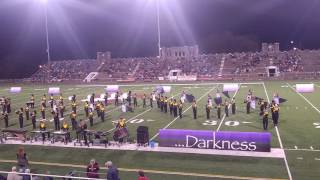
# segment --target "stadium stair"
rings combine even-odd
[[[92,82],[90,81],[95,80],[99,73],[97,72],[92,72],[88,74],[87,77],[82,81],[85,82]]]

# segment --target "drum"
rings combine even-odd
[[[114,133],[114,137],[115,141],[116,139],[120,139],[124,138],[128,136],[128,132],[127,128],[119,128],[121,129],[117,129]]]

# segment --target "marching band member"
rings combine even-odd
[[[116,127],[117,129],[126,128],[126,120],[122,117],[121,116],[117,123]]]
[[[42,119],[46,119],[45,111],[45,107],[43,106],[41,106],[40,112],[41,110]]]
[[[50,96],[50,104],[51,110],[53,108],[54,102],[54,97],[52,93]]]
[[[105,109],[103,105],[101,103],[100,109],[100,113],[101,121],[104,122],[105,120]]]
[[[29,111],[29,107],[27,105],[24,110],[26,116],[26,120],[29,120],[30,115]]]
[[[267,130],[268,126],[268,114],[269,114],[267,109],[264,109],[263,116],[262,121],[263,119],[263,129],[266,130]]]
[[[218,119],[221,119],[221,104],[218,104],[216,107],[217,111],[217,115]]]
[[[100,101],[98,101],[95,108],[97,113],[97,115],[99,118],[101,114],[100,113],[101,105]]]
[[[206,105],[206,115],[207,119],[210,119],[210,112],[212,107],[210,106],[209,101]]]
[[[170,115],[174,114],[173,113],[173,100],[174,99],[170,98],[169,103],[169,107]]]
[[[232,114],[235,114],[236,112],[236,105],[235,98],[232,98],[231,104],[232,110]]]
[[[146,94],[144,94],[143,97],[143,108],[146,108]]]
[[[18,113],[19,123],[20,128],[23,128],[23,120],[24,122],[23,115],[23,110],[24,112],[23,108],[19,108],[21,109],[17,111],[16,112],[17,115]]]
[[[52,111],[52,113],[54,117],[53,120],[54,118],[54,123],[55,129],[56,131],[60,130],[60,122],[59,115],[58,111],[54,112],[56,111]]]
[[[34,110],[31,114],[31,118],[33,129],[34,131],[36,128],[36,111]]]
[[[90,104],[95,104],[94,98],[95,100],[95,94],[93,92],[92,95],[90,97]]]
[[[115,106],[118,106],[119,102],[119,92],[117,91],[115,95],[115,103],[114,101]]]
[[[177,117],[178,116],[177,107],[178,109],[178,104],[175,98],[173,101],[173,113],[174,117]]]
[[[7,109],[6,107],[7,113],[11,113],[11,99],[9,98],[7,98]]]
[[[35,100],[34,96],[35,95],[31,94],[30,101],[31,108],[34,108]]]
[[[131,106],[131,99],[132,99],[131,95],[131,91],[129,91],[127,97],[127,101],[129,106]]]
[[[71,105],[72,109],[72,111],[76,113],[77,105],[75,101],[72,101]]]
[[[251,103],[252,99],[251,101],[251,95],[248,95],[246,101],[246,113],[249,114],[250,114]]]
[[[108,93],[106,91],[104,98],[104,102],[106,107],[108,104]]]
[[[74,93],[71,99],[71,102],[74,103],[76,102],[76,95]]]
[[[45,120],[41,120],[39,125],[39,129],[41,132],[43,142],[45,142],[46,125],[44,121]],[[48,138],[50,138],[49,134],[48,133]]]
[[[224,104],[225,110],[225,114],[227,118],[229,115],[229,103],[227,99],[226,99]]]
[[[63,104],[61,102],[59,107],[60,117],[63,118],[64,118],[64,114],[65,108]]]
[[[61,102],[58,102],[62,105],[64,105],[62,93],[60,93],[59,100]]]
[[[93,112],[91,109],[90,112],[88,116],[89,117],[90,127],[94,126],[93,125],[93,115],[94,117]]]
[[[90,116],[89,115],[89,102],[87,101],[85,101],[84,109],[86,117]]]
[[[138,106],[137,99],[137,95],[136,92],[133,96],[134,107],[137,107]],[[129,104],[130,106],[130,103]]]
[[[182,119],[182,113],[183,103],[180,99],[180,104],[179,102],[178,107],[179,115],[180,119]]]
[[[280,107],[279,108],[278,104],[276,104],[273,100],[271,109],[272,113],[272,118],[274,126],[277,126],[278,124],[279,115],[279,111]]]
[[[151,93],[149,99],[150,107],[153,108],[153,93]]]
[[[162,95],[160,98],[160,109],[162,113],[163,111],[163,109],[164,105],[163,107],[164,99]]]
[[[62,131],[67,133],[65,138],[67,138],[64,140],[68,141],[72,141],[71,140],[69,129],[69,125],[64,119],[62,126],[61,131],[62,129]]]
[[[156,96],[157,107],[160,108],[160,95],[158,96]]]
[[[76,128],[76,123],[77,125],[76,120],[76,116],[77,116],[76,112],[73,111],[70,115],[71,123],[72,121],[72,130],[75,130]]]
[[[88,144],[87,139],[87,131],[86,133],[87,127],[87,123],[86,125],[85,121],[81,120],[80,121],[76,134],[77,134],[77,138],[78,142],[81,142],[82,137],[83,138],[85,142],[86,146]]]
[[[193,116],[194,119],[197,119],[197,107],[196,100],[194,100],[192,104]]]
[[[5,128],[8,128],[9,124],[9,119],[8,114],[9,113],[5,112],[2,114],[3,118],[3,119],[5,123]]]
[[[42,101],[46,108],[46,101],[47,99],[45,93],[42,98]],[[51,108],[52,108],[52,107],[51,106]]]
[[[168,99],[166,96],[164,99],[163,106],[164,112],[167,113],[168,105],[167,107],[168,103]],[[181,101],[181,100],[180,99],[180,101]]]
[[[266,108],[265,104],[264,99],[260,99],[258,103],[259,106],[260,104],[260,116],[263,115]]]

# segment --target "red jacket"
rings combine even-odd
[[[138,179],[139,180],[149,180],[146,176],[142,177],[143,176],[139,176]]]
[[[87,177],[90,178],[99,178],[99,173],[98,175],[99,167],[99,166],[97,162],[96,161],[93,165],[89,164],[87,167]]]

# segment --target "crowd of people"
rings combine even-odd
[[[231,53],[203,54],[196,57],[168,58],[149,57],[135,58],[112,58],[106,60],[100,64],[95,60],[90,59],[84,60],[75,60],[53,61],[49,64],[41,65],[39,70],[32,76],[32,80],[37,81],[45,79],[49,77],[50,79],[69,80],[82,80],[91,72],[99,71],[105,73],[101,79],[107,78],[120,79],[126,79],[130,78],[140,80],[152,80],[167,76],[170,70],[180,69],[184,74],[191,75],[196,75],[200,77],[212,77],[218,75],[220,69],[222,70],[219,76],[234,74],[257,73],[266,73],[265,67],[270,66],[277,66],[280,72],[300,72],[304,71],[303,65],[304,63],[304,55],[309,51],[294,50],[270,53],[266,52],[253,52]]]
[[[17,160],[17,165],[11,168],[11,172],[6,175],[0,174],[0,180],[30,180],[32,176],[32,179],[39,180],[54,180],[55,178],[50,173],[50,171],[46,171],[46,173],[42,175],[33,175],[29,173],[36,174],[35,170],[31,169],[31,165],[29,163],[27,153],[25,152],[23,147],[19,147],[17,154],[16,152]],[[100,173],[100,167],[98,163],[95,159],[91,159],[85,170],[86,171],[73,171],[73,170],[68,173],[64,179],[69,180],[68,176],[69,177],[76,177],[74,176],[83,177],[84,174],[88,178],[97,179],[116,180],[120,180],[120,174],[118,168],[110,161],[105,162],[104,166],[106,170],[106,173]],[[149,178],[145,175],[143,170],[139,170],[137,173],[137,180],[149,180]],[[79,173],[81,175],[75,175]],[[57,178],[60,179],[62,178]]]
[[[45,79],[56,80],[83,80],[83,78],[87,76],[90,72],[96,71],[97,68],[99,64],[98,64],[96,60],[90,59],[81,59],[79,60],[69,60],[57,61],[53,61],[48,64],[41,65],[40,64],[39,69],[36,73],[32,75],[31,79],[34,81],[40,81]]]

